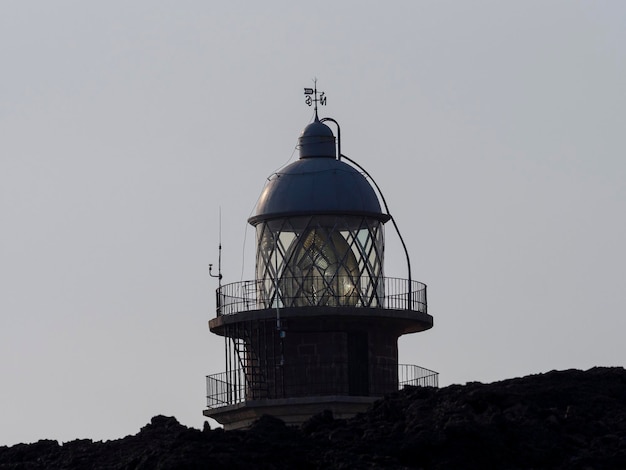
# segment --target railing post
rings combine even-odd
[[[221,288],[218,288],[216,291],[216,310],[217,316],[220,316],[222,314],[221,309]]]

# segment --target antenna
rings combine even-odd
[[[221,290],[221,281],[223,277],[222,275],[221,266],[222,249],[221,236],[221,205],[219,211],[219,234],[218,257],[218,274],[216,275],[212,273],[213,264],[209,264],[209,276],[214,278],[218,278],[218,286]]]
[[[304,88],[304,93],[306,97],[304,102],[309,106],[314,104],[315,116],[315,121],[319,120],[318,117],[318,103],[325,107],[327,99],[324,92],[320,92],[319,98],[318,96],[317,87],[316,89],[317,78],[313,79],[314,84],[314,88]]]

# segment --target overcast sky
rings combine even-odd
[[[156,414],[174,415],[187,426],[202,427],[205,402],[205,375],[225,370],[223,339],[208,333],[207,321],[215,315],[215,280],[208,277],[208,263],[217,263],[221,207],[224,283],[254,277],[254,231],[245,224],[268,176],[291,159],[299,132],[313,117],[301,91],[316,77],[329,102],[319,115],[336,118],[342,126],[342,152],[365,167],[381,188],[411,252],[413,277],[427,284],[434,329],[401,339],[399,360],[440,371],[440,385],[470,381],[487,382],[556,369],[622,366],[626,359],[624,288],[626,281],[626,2],[616,1],[413,1],[267,2],[147,1],[0,1],[0,444],[74,438],[111,439],[135,433]],[[388,225],[385,275],[407,277],[400,242]]]

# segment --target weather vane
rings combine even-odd
[[[317,118],[318,103],[325,107],[327,99],[324,92],[320,92],[319,97],[318,96],[318,92],[316,87],[317,79],[313,79],[314,83],[314,88],[304,88],[305,102],[308,106],[312,106],[314,104],[315,113]]]

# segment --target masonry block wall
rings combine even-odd
[[[285,323],[284,337],[280,338],[277,329],[271,326],[252,334],[246,346],[252,387],[256,386],[255,395],[260,398],[267,396],[276,397],[329,396],[333,395],[352,396],[380,396],[398,390],[398,359],[397,344],[398,334],[374,322],[362,325],[352,322],[342,322],[339,315],[336,320],[316,323],[304,321]]]

